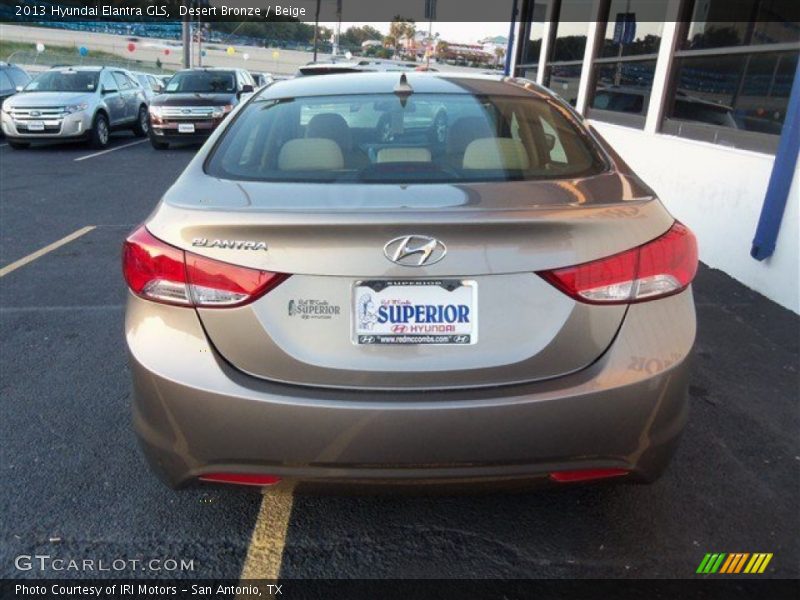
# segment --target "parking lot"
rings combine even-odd
[[[109,149],[98,153],[81,145],[39,147],[15,152],[0,138],[0,411],[0,461],[3,483],[0,487],[0,570],[2,577],[87,577],[87,573],[17,568],[15,557],[36,554],[68,559],[163,561],[94,574],[101,576],[188,577],[412,577],[429,578],[692,577],[706,552],[765,552],[775,554],[763,578],[800,576],[797,497],[800,474],[800,413],[798,409],[798,318],[719,272],[702,267],[695,284],[699,327],[691,395],[691,416],[680,448],[666,476],[651,486],[601,486],[470,494],[316,495],[307,491],[276,488],[265,496],[248,489],[209,487],[173,492],[153,478],[138,450],[130,424],[130,393],[123,335],[125,288],[120,271],[120,246],[127,233],[144,218],[195,153],[192,147],[155,152],[147,142],[126,134],[116,134]],[[191,561],[191,569],[166,570],[166,559]]]

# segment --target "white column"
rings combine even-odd
[[[667,99],[669,88],[669,78],[674,60],[674,54],[679,42],[678,35],[681,29],[681,24],[678,20],[681,14],[681,10],[684,0],[669,0],[662,33],[657,61],[644,130],[647,133],[653,134],[658,132]]]
[[[515,26],[514,42],[512,48],[512,56],[511,54],[509,73],[511,77],[515,76],[516,70],[518,50],[522,43],[521,36],[524,30],[522,19],[518,17]]]
[[[556,23],[552,19],[544,22],[543,26],[542,45],[541,43],[539,62],[536,79],[536,83],[543,85],[544,81],[545,68],[547,63],[547,59],[550,49],[551,32]]]
[[[586,45],[576,103],[576,111],[582,115],[585,115],[590,91],[590,87],[593,77],[593,64],[598,37],[605,35],[605,24],[598,22],[599,16],[599,9],[600,1],[596,0],[594,11],[594,21],[589,22],[589,29],[587,35]]]

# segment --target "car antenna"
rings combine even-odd
[[[401,73],[400,79],[398,83],[394,88],[394,93],[399,97],[400,101],[402,107],[405,108],[408,98],[414,91],[410,84],[408,83],[407,78],[405,73]]]

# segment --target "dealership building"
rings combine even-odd
[[[797,159],[800,124],[800,79],[797,74],[800,49],[800,0],[518,0],[518,13],[510,62],[510,72],[547,86],[573,105],[657,193],[671,213],[697,232],[701,261],[722,271],[792,311],[800,314],[800,210],[800,180]]]

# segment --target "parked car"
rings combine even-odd
[[[312,62],[299,68],[296,76],[326,75],[335,74],[365,72],[405,72],[414,71],[417,65],[414,63],[408,63],[379,59],[362,59],[362,60],[342,62],[332,61],[322,61]]]
[[[275,79],[271,73],[250,72],[250,74],[253,79],[255,83],[255,88],[258,89],[269,85],[275,81]]]
[[[245,96],[254,92],[255,82],[249,73],[242,69],[196,68],[179,71],[171,77],[165,88],[164,93],[154,97],[150,105],[150,119],[151,123],[150,140],[153,147],[159,150],[168,148],[171,143],[200,142],[205,140],[240,101]]]
[[[686,419],[689,364],[695,336],[695,310],[690,286],[698,266],[695,236],[669,214],[650,188],[562,101],[540,86],[502,77],[413,73],[398,87],[398,73],[363,73],[289,80],[264,88],[222,123],[147,219],[124,243],[123,270],[129,289],[125,329],[133,380],[134,426],[153,470],[176,488],[199,480],[265,486],[285,478],[318,482],[430,483],[522,479],[558,484],[605,479],[649,483],[665,470]],[[349,126],[346,115],[389,102],[399,124],[415,98],[438,102],[458,119],[449,124],[445,149],[416,129],[382,142],[379,130]]]
[[[738,128],[732,107],[694,97],[679,90],[676,94],[673,111],[673,118],[733,128]],[[592,103],[592,108],[636,115],[645,117],[649,105],[650,91],[630,86],[605,86],[599,88],[595,93]]]
[[[103,148],[108,144],[111,131],[119,129],[131,129],[137,136],[146,136],[148,129],[147,100],[144,91],[132,73],[124,69],[84,66],[51,69],[40,74],[23,88],[21,92],[2,102],[2,127],[10,146],[16,149],[27,148],[33,141],[65,141],[86,139],[94,148]]]
[[[133,74],[143,89],[149,105],[149,103],[153,97],[162,93],[165,88],[164,82],[156,76],[148,73],[134,72]]]
[[[6,99],[14,95],[30,82],[31,78],[25,70],[16,65],[3,62],[0,62],[0,105]]]

